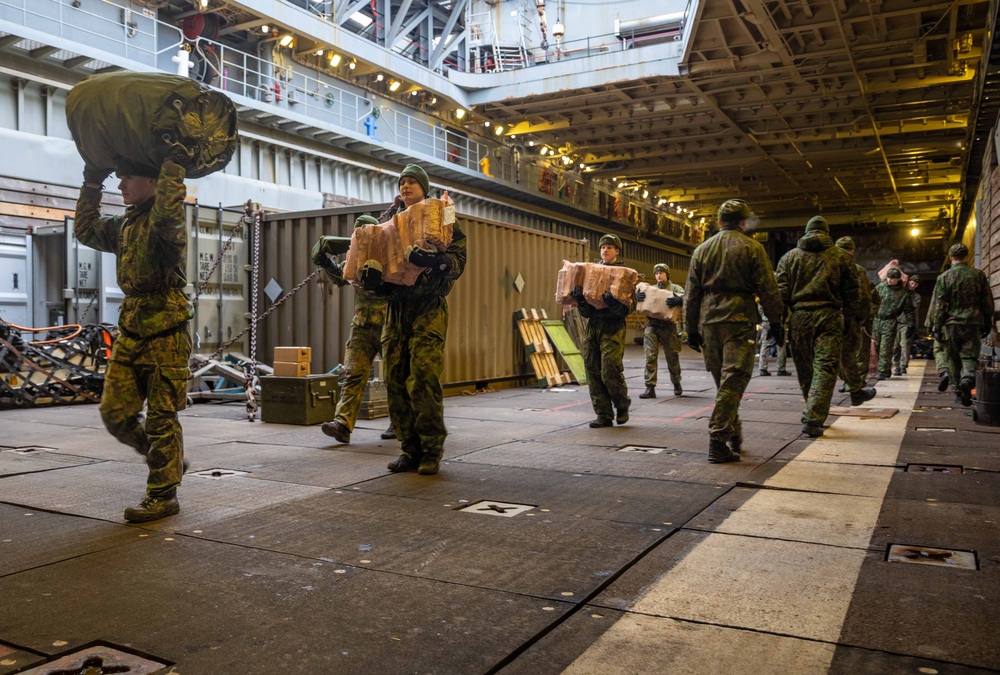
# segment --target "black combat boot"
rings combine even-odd
[[[675,383],[674,386],[674,395],[676,396],[680,396],[683,394],[683,390],[681,384],[679,383]]]
[[[874,398],[876,394],[876,389],[873,387],[865,387],[860,390],[851,392],[851,406],[858,406],[865,402]]]
[[[894,369],[892,374],[895,376],[901,376],[903,373],[903,369],[898,367]]]
[[[847,391],[847,387],[846,383],[844,383],[838,388],[838,392],[842,393],[846,393]]]
[[[395,433],[394,428],[390,425],[387,430],[381,433],[380,437],[384,440],[390,440],[398,438]]]
[[[824,427],[820,424],[805,424],[802,426],[801,433],[810,437],[818,437],[823,436],[824,432]]]
[[[350,437],[351,433],[347,426],[336,420],[324,422],[321,427],[323,432],[327,435],[332,437],[340,443],[348,444],[350,441]]]
[[[949,373],[946,371],[939,374],[940,380],[937,389],[939,392],[943,392],[947,391],[950,382]]]
[[[787,376],[791,376],[793,374],[789,371],[785,370],[778,370],[777,373],[778,376],[783,376],[783,377]]]
[[[723,463],[736,462],[740,461],[740,457],[738,453],[732,451],[725,441],[717,440],[709,440],[709,446],[708,461],[711,463]]]
[[[968,407],[972,405],[972,391],[974,387],[974,382],[969,379],[962,379],[959,386],[960,392],[958,400],[963,406]]]
[[[129,507],[125,509],[124,514],[125,520],[132,523],[142,523],[154,521],[166,517],[178,514],[180,509],[175,491],[168,494],[147,497],[141,501],[137,507]]]
[[[440,462],[442,455],[442,451],[437,451],[435,452],[424,452],[419,464],[418,470],[418,474],[423,475],[433,475],[438,473]]]
[[[611,419],[599,417],[590,422],[589,425],[590,428],[595,428],[612,427],[614,422]]]
[[[616,420],[615,420],[618,425],[623,425],[629,421],[629,411],[628,407],[623,409],[618,409],[617,412]]]
[[[417,470],[420,463],[417,459],[408,454],[404,453],[395,460],[387,465],[387,467],[391,472],[396,473],[415,471]]]
[[[639,395],[639,399],[656,399],[655,387],[652,385],[647,385],[645,391]]]
[[[771,373],[767,370],[763,368],[759,370],[759,375],[762,376],[771,376]]]
[[[742,437],[738,436],[734,436],[728,441],[728,445],[731,451],[739,455],[742,451]]]

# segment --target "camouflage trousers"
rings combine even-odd
[[[382,340],[388,407],[393,428],[400,442],[402,453],[418,460],[424,455],[440,457],[447,433],[444,421],[443,392],[440,380],[443,369],[445,344],[449,315],[446,299],[441,297],[431,299],[431,304],[423,303],[420,308],[404,307],[392,300],[389,305]]]
[[[975,382],[978,360],[981,349],[980,329],[979,325],[959,324],[946,324],[942,330],[944,358],[952,387],[956,393],[960,392],[960,382],[965,381]]]
[[[805,424],[821,426],[827,418],[833,393],[838,377],[838,370],[841,360],[843,336],[843,316],[841,310],[834,308],[824,308],[808,311],[793,311],[789,323],[790,341],[799,384],[806,403],[801,420]]]
[[[752,375],[756,342],[756,330],[753,323],[720,323],[704,325],[701,330],[705,342],[703,352],[706,368],[712,375],[717,387],[715,405],[709,423],[710,439],[727,441],[733,438],[742,438],[742,425],[738,413],[741,400]]]
[[[948,358],[944,342],[936,339],[933,339],[933,352],[936,369],[936,371],[939,376],[949,371],[949,367]]]
[[[655,387],[657,383],[658,367],[658,357],[660,346],[662,346],[671,382],[676,388],[682,380],[679,356],[682,346],[680,337],[677,333],[677,325],[672,322],[667,322],[654,326],[651,322],[647,322],[644,331],[644,338],[643,342],[645,359],[644,381],[646,385]]]
[[[353,431],[356,423],[374,357],[381,351],[382,326],[352,326],[351,334],[346,346],[345,368],[347,374],[342,383],[340,396],[336,407],[334,419]]]
[[[588,386],[593,408],[598,417],[607,420],[615,419],[614,409],[622,413],[630,408],[631,400],[628,395],[624,374],[623,360],[625,341],[625,328],[609,334],[602,333],[591,324],[588,324],[582,349],[588,382]]]
[[[758,336],[760,342],[759,359],[759,369],[763,371],[767,371],[770,347],[769,343],[770,341],[768,334],[770,330],[770,321],[763,321]],[[778,371],[787,371],[787,348],[785,343],[776,346],[776,363]]]
[[[859,375],[866,381],[870,373],[871,354],[874,331],[873,326],[871,321],[867,322],[861,331],[860,340],[860,344],[857,355],[857,366]]]
[[[107,430],[118,440],[145,456],[149,470],[146,490],[148,496],[172,494],[181,482],[183,471],[183,435],[177,413],[186,407],[190,355],[192,342],[187,323],[168,333],[147,338],[134,338],[121,333],[115,343],[105,376],[100,412]],[[147,409],[144,425],[140,413],[145,401]]]
[[[864,360],[864,369],[862,370],[860,354],[862,346],[864,333],[862,324],[852,320],[843,319],[843,334],[840,361],[840,376],[844,381],[849,391],[859,391],[867,384],[868,359]],[[868,352],[865,352],[864,356],[868,357]]]
[[[873,340],[875,340],[878,357],[878,373],[886,377],[891,376],[891,362],[892,354],[896,339],[898,323],[896,319],[875,319],[873,329]]]
[[[897,334],[892,356],[892,365],[893,369],[900,368],[907,368],[909,360],[911,341],[907,336],[908,326],[901,324],[897,328]]]

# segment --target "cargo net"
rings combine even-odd
[[[0,320],[0,409],[36,406],[64,405],[89,402],[100,403],[105,373],[116,331],[115,327],[105,324],[55,326],[43,328],[26,328]],[[47,333],[45,340],[26,341],[21,335],[27,333]]]

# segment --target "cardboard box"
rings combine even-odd
[[[666,306],[666,300],[675,296],[673,292],[641,281],[636,287],[636,291],[645,293],[645,299],[637,302],[636,311],[641,315],[661,320],[671,321],[679,325],[682,321],[683,306],[671,307]]]
[[[334,419],[338,395],[338,376],[322,374],[303,377],[290,377],[268,376],[260,378],[261,386],[261,419],[268,423],[311,425],[320,423]]]
[[[357,284],[360,271],[368,260],[376,260],[381,267],[383,282],[412,286],[426,269],[405,261],[405,250],[411,245],[443,251],[451,244],[455,219],[455,209],[453,201],[445,193],[443,197],[425,199],[393,217],[391,221],[377,225],[365,225],[354,230],[350,248],[345,259],[343,274],[345,279]]]
[[[604,293],[609,290],[615,298],[625,305],[632,302],[639,275],[637,271],[631,268],[593,263],[573,263],[565,260],[557,278],[556,300],[566,309],[574,307],[575,303],[570,294],[575,286],[582,286],[585,300],[596,309],[603,309],[607,306],[603,300]]]
[[[273,375],[280,377],[305,377],[311,374],[311,362],[289,362],[275,361],[273,364]]]
[[[306,363],[311,361],[311,347],[289,346],[279,346],[274,348],[273,362]]]

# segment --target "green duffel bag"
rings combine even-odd
[[[237,138],[237,117],[234,103],[225,95],[189,78],[159,73],[116,72],[89,76],[70,91],[66,104],[68,126],[79,151],[87,165],[95,169],[112,170],[125,174],[156,177],[164,160],[170,156],[185,166],[188,178],[199,178],[224,168],[235,153]]]

